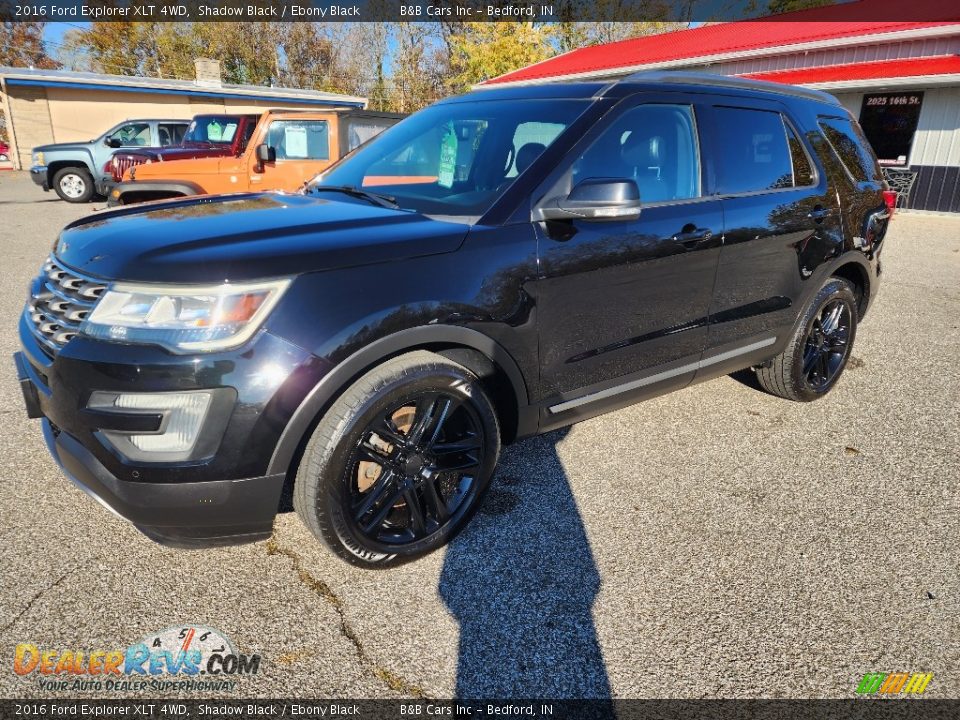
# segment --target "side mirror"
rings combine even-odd
[[[118,138],[109,138],[105,140],[105,144],[109,147],[114,148],[119,148],[123,146],[122,141]]]
[[[264,143],[257,146],[256,153],[257,160],[261,163],[268,163],[276,161],[276,149]]]
[[[634,219],[640,216],[641,206],[639,188],[634,180],[618,178],[587,178],[577,184],[566,198],[552,199],[534,210],[534,221],[581,219],[600,221]]]

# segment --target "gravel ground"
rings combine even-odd
[[[44,696],[37,683],[9,671],[16,643],[84,649],[123,647],[158,629],[193,622],[221,629],[244,651],[263,653],[261,673],[242,682],[238,694],[265,697],[531,696],[698,697],[849,697],[865,671],[934,672],[927,696],[960,697],[960,494],[956,485],[960,463],[960,218],[900,214],[889,237],[880,296],[857,336],[853,363],[828,399],[804,406],[776,399],[737,379],[723,378],[507,448],[487,504],[469,528],[446,550],[392,571],[354,570],[323,552],[293,514],[280,515],[271,541],[234,548],[188,552],[161,548],[97,505],[64,479],[43,446],[38,423],[26,419],[11,361],[0,362],[2,488],[0,582],[0,697]],[[0,345],[5,358],[17,349],[15,328],[26,288],[62,225],[101,206],[70,206],[34,187],[23,173],[0,174],[0,252],[4,263]]]

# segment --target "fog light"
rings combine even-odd
[[[149,433],[127,433],[110,430],[101,432],[115,447],[126,455],[137,456],[150,455],[157,460],[175,460],[189,457],[198,440],[211,404],[214,390],[202,390],[187,392],[121,393],[95,391],[87,404],[90,408],[135,414],[139,412],[164,415],[159,430]]]

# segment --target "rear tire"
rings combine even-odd
[[[57,195],[62,199],[70,203],[85,203],[90,201],[95,192],[93,178],[85,168],[77,167],[67,167],[59,169],[54,175],[52,186]]]
[[[365,374],[343,393],[320,420],[307,446],[296,477],[293,494],[294,507],[309,530],[340,558],[357,566],[380,567],[428,553],[444,545],[469,521],[483,498],[497,462],[500,446],[498,420],[493,406],[476,376],[464,367],[438,355],[417,350],[388,361]]]
[[[758,382],[767,392],[793,401],[808,402],[821,398],[832,389],[842,374],[850,355],[857,330],[857,303],[853,288],[849,282],[840,278],[830,277],[806,308],[785,350],[765,366],[756,370]]]

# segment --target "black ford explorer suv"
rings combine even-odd
[[[809,401],[825,395],[837,382],[851,353],[857,326],[876,294],[889,211],[877,163],[854,119],[831,97],[819,92],[716,76],[643,73],[612,84],[563,84],[483,90],[436,104],[399,123],[328,171],[300,194],[256,193],[184,199],[99,213],[68,225],[33,285],[18,328],[23,350],[15,356],[29,413],[41,419],[47,445],[64,472],[88,492],[159,542],[188,547],[263,539],[270,534],[284,483],[293,483],[293,503],[308,528],[340,557],[359,565],[383,565],[429,551],[448,541],[473,515],[491,479],[501,445],[751,366],[764,389],[790,400]]]

